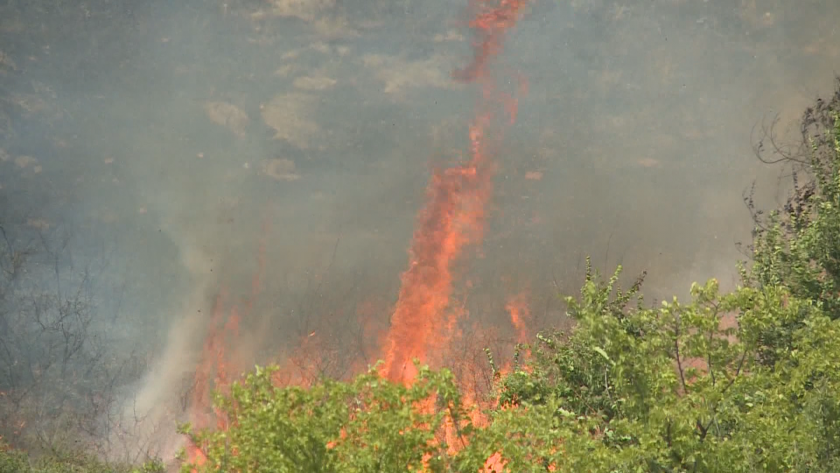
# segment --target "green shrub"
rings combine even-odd
[[[460,419],[462,415],[459,395],[452,375],[446,371],[434,372],[422,368],[415,383],[407,387],[383,380],[374,372],[363,374],[349,384],[326,380],[309,388],[273,386],[271,378],[273,369],[257,369],[242,382],[233,384],[230,396],[216,396],[216,405],[225,416],[235,420],[227,430],[192,432],[188,425],[182,428],[207,456],[207,462],[198,471],[339,472],[405,471],[420,468],[427,455],[438,472],[446,463],[445,445],[436,445],[431,442],[447,417]],[[431,398],[434,408],[425,412],[412,407]],[[188,473],[196,466],[186,462],[181,470]]]
[[[840,234],[840,78],[837,91],[830,101],[820,100],[805,112],[802,122],[803,149],[797,155],[786,154],[780,159],[793,165],[793,192],[782,209],[770,213],[767,219],[762,219],[759,211],[752,252],[753,262],[748,281],[762,285],[785,285],[794,296],[814,301],[830,318],[840,318]]]
[[[840,369],[840,322],[829,319],[811,301],[796,299],[783,287],[741,288],[730,294],[719,295],[716,280],[692,288],[693,302],[683,306],[675,300],[655,309],[631,308],[619,314],[611,301],[626,302],[626,294],[611,297],[615,278],[605,283],[589,276],[578,300],[569,299],[569,313],[578,323],[567,341],[556,334],[538,337],[528,369],[511,374],[502,382],[506,398],[525,408],[525,415],[511,411],[499,411],[489,429],[505,456],[523,459],[511,471],[528,471],[526,465],[537,458],[556,465],[557,471],[833,471],[839,457],[837,448]],[[774,367],[759,363],[763,332],[796,318],[802,325],[791,332],[789,350],[777,353]],[[720,324],[726,314],[737,316],[737,328]]]
[[[458,451],[449,455],[444,444],[431,443],[435,432],[447,419],[464,420],[464,411],[450,373],[422,370],[418,383],[408,389],[382,380],[374,373],[364,374],[351,383],[323,382],[308,389],[272,386],[269,370],[257,370],[227,396],[217,396],[218,407],[235,421],[226,431],[201,431],[191,435],[207,455],[207,463],[198,471],[384,471],[417,471],[427,457],[431,471],[477,472],[496,451],[506,460],[506,471],[527,472],[545,471],[551,464],[556,471],[655,471],[748,472],[831,471],[837,466],[840,425],[840,321],[830,319],[813,301],[798,299],[782,286],[745,287],[720,295],[716,280],[692,287],[692,302],[684,305],[674,300],[654,309],[632,303],[638,288],[625,292],[617,291],[618,272],[606,283],[590,273],[577,299],[568,298],[569,313],[578,323],[569,335],[550,333],[539,335],[522,367],[501,379],[498,388],[502,407],[489,412],[489,425],[479,428],[464,421],[458,437]],[[764,332],[798,319],[786,349],[777,351],[772,367],[760,362]],[[436,409],[420,414],[410,404],[436,395]],[[726,315],[737,317],[738,324],[721,324]],[[185,463],[183,472],[194,467]]]

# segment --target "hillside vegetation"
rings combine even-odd
[[[511,369],[498,372],[490,401],[478,416],[450,371],[421,368],[417,380],[408,387],[383,380],[373,369],[349,382],[324,380],[310,387],[277,386],[272,381],[273,367],[256,369],[215,399],[219,414],[226,420],[226,428],[195,431],[182,427],[203,453],[194,465],[186,455],[181,471],[268,472],[392,472],[405,471],[468,472],[484,471],[653,472],[821,472],[840,471],[840,182],[840,88],[831,100],[821,100],[805,113],[802,124],[803,151],[782,157],[793,167],[793,193],[782,209],[764,215],[747,199],[756,221],[751,260],[738,266],[742,284],[732,292],[722,292],[716,279],[692,286],[690,302],[671,300],[652,307],[641,298],[641,280],[620,288],[620,268],[607,280],[588,269],[579,295],[567,298],[567,312],[576,322],[571,332],[543,331],[528,346],[521,346]],[[125,471],[91,461],[33,463],[22,454],[7,451],[0,455],[0,472]],[[159,469],[160,465],[148,464],[144,471]]]

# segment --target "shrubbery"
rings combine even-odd
[[[605,284],[593,276],[587,280],[578,299],[569,301],[569,312],[578,323],[568,338],[558,333],[540,335],[522,368],[504,377],[499,384],[503,408],[491,410],[486,428],[470,424],[450,373],[423,371],[417,384],[407,388],[384,381],[374,374],[364,374],[351,383],[323,382],[309,389],[273,387],[269,371],[259,370],[217,402],[224,412],[237,420],[225,431],[199,433],[195,438],[209,459],[200,471],[406,471],[406,465],[419,469],[426,458],[430,471],[479,471],[490,456],[499,451],[510,471],[578,471],[832,471],[837,465],[840,430],[840,322],[831,320],[812,302],[795,298],[783,287],[742,288],[730,294],[719,295],[716,281],[692,288],[694,300],[685,306],[673,301],[655,309],[637,308],[617,310],[628,296],[614,294],[614,278]],[[802,325],[791,331],[789,345],[771,348],[777,361],[772,367],[762,363],[763,332],[783,327],[794,318]],[[445,442],[432,442],[435,433],[447,421],[461,422],[452,453]],[[726,314],[737,314],[739,326],[726,328],[721,322]],[[423,412],[415,407],[432,395],[436,408]]]

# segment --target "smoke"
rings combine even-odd
[[[430,169],[469,160],[469,130],[479,93],[450,76],[473,59],[467,2],[284,0],[94,2],[19,2],[0,7],[0,188],[11,203],[48,189],[48,205],[29,200],[35,221],[70,224],[79,256],[97,252],[92,235],[105,234],[112,255],[106,281],[120,281],[125,292],[116,319],[123,337],[110,348],[119,353],[128,340],[151,358],[149,370],[130,388],[118,410],[121,417],[140,421],[124,444],[143,449],[151,439],[169,456],[178,445],[174,422],[190,420],[189,404],[208,337],[214,334],[214,300],[226,290],[223,320],[236,310],[242,323],[224,344],[230,377],[259,363],[279,361],[289,379],[321,374],[348,376],[382,356],[383,336],[391,324],[418,212],[423,208]],[[562,324],[558,292],[573,293],[579,286],[586,254],[603,273],[622,263],[628,279],[647,269],[646,294],[658,298],[685,294],[691,282],[714,276],[732,282],[738,242],[749,240],[751,221],[740,197],[757,178],[760,203],[774,205],[779,170],[759,166],[750,149],[752,126],[780,114],[780,131],[789,131],[811,99],[830,90],[840,42],[832,20],[840,11],[835,2],[763,0],[689,2],[678,0],[638,1],[532,1],[486,74],[499,78],[527,77],[529,92],[519,99],[517,119],[492,151],[496,169],[483,230],[484,240],[452,274],[458,285],[450,297],[462,306],[469,324],[494,328],[512,340],[518,336],[506,310],[507,296],[529,291],[531,324]],[[94,287],[103,312],[117,312],[112,283]]]
[[[147,453],[171,460],[184,445],[183,437],[175,435],[176,419],[183,418],[183,414],[177,414],[185,408],[178,403],[190,387],[184,380],[191,380],[200,360],[199,347],[208,330],[207,314],[211,312],[208,301],[217,280],[209,277],[208,256],[186,246],[183,251],[183,264],[193,278],[193,289],[184,299],[180,306],[171,311],[174,320],[168,328],[168,335],[162,352],[142,379],[138,389],[119,406],[118,418],[128,425],[128,429],[113,429],[108,445],[119,445],[119,450],[112,449],[106,453],[114,459],[134,458]]]

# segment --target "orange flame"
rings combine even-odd
[[[226,347],[236,346],[235,342],[239,334],[239,325],[241,317],[236,307],[231,308],[229,315],[225,321],[225,304],[227,297],[227,291],[224,286],[219,290],[213,305],[212,316],[204,342],[199,362],[194,375],[194,386],[190,404],[189,419],[194,428],[201,429],[209,427],[214,417],[216,429],[227,429],[230,420],[217,410],[213,409],[211,396],[213,389],[225,392],[231,384],[229,360],[230,354],[226,353]],[[246,305],[246,316],[252,308],[254,301],[261,291],[261,279],[265,269],[266,236],[270,231],[270,222],[267,218],[263,225],[263,234],[260,239],[258,257],[258,269],[253,278],[251,296]],[[200,466],[206,462],[206,456],[199,445],[191,444],[187,448],[187,458],[190,463]]]
[[[474,54],[473,62],[465,68],[454,72],[453,76],[456,80],[471,82],[486,75],[486,69],[490,59],[498,55],[503,50],[503,42],[506,32],[514,27],[519,17],[519,10],[527,4],[529,0],[501,0],[496,7],[491,5],[496,1],[490,0],[472,0],[471,4],[478,11],[474,19],[470,21],[469,25],[478,35],[473,44]]]
[[[527,342],[529,338],[528,334],[527,321],[530,317],[530,311],[526,299],[526,293],[521,293],[510,299],[506,305],[506,309],[509,313],[512,324],[517,333],[517,343],[523,343]]]
[[[425,361],[427,348],[437,330],[442,329],[444,312],[448,305],[452,289],[451,263],[470,240],[470,230],[476,233],[481,231],[484,206],[489,196],[490,171],[484,164],[479,141],[481,135],[478,127],[473,128],[475,154],[472,161],[466,165],[434,173],[429,190],[428,205],[421,214],[411,251],[412,261],[409,268],[402,276],[402,285],[393,318],[383,372],[386,377],[394,381],[409,382],[416,375],[411,361],[416,358]]]
[[[487,155],[486,132],[493,117],[492,111],[480,112],[469,128],[470,158],[466,163],[447,169],[434,171],[427,192],[426,205],[419,215],[410,250],[410,266],[401,276],[402,284],[385,342],[382,375],[395,382],[411,383],[417,374],[412,362],[415,358],[426,363],[430,349],[441,348],[455,328],[456,323],[467,311],[452,311],[449,306],[453,290],[452,267],[467,245],[482,241],[486,205],[492,193],[493,164]],[[527,0],[470,0],[476,12],[470,26],[476,33],[473,59],[466,68],[453,72],[453,79],[466,82],[482,81],[484,102],[481,108],[488,111],[492,102],[500,103],[512,122],[516,120],[517,102],[512,96],[496,91],[487,70],[490,61],[501,52],[506,32],[514,26]],[[193,399],[191,417],[198,428],[207,426],[210,420],[209,406],[210,374],[215,370],[215,387],[224,387],[229,383],[224,350],[224,333],[238,333],[239,317],[234,307],[224,328],[220,329],[225,292],[221,290],[217,299],[212,324],[196,374],[196,390]],[[300,384],[306,384],[314,365],[290,356],[286,369],[279,372],[275,381],[288,384],[296,375]],[[261,241],[259,258],[260,268],[253,280],[252,298],[245,309],[247,313],[260,289],[260,277],[264,269],[265,242]],[[473,422],[479,425],[486,423],[474,392],[465,396],[466,404],[474,408],[470,414]],[[484,471],[501,471],[505,464],[499,452],[487,459]],[[309,347],[320,345],[318,335],[314,332],[305,336],[299,352],[307,352]],[[205,463],[206,457],[197,445],[190,448],[190,460],[198,464]],[[228,421],[217,414],[217,428],[225,429]],[[454,446],[452,426],[446,429],[447,443]],[[510,314],[515,327],[521,332],[517,322],[522,311]],[[434,405],[421,403],[420,410],[430,410]],[[524,92],[527,85],[520,76],[520,91]]]
[[[468,163],[443,171],[435,170],[427,192],[427,205],[420,213],[410,252],[411,261],[408,269],[402,276],[402,284],[387,339],[385,358],[382,374],[392,381],[410,384],[417,374],[412,360],[426,361],[428,349],[435,345],[435,340],[445,340],[453,330],[456,316],[452,312],[445,318],[452,292],[452,264],[467,244],[481,241],[485,207],[491,195],[492,167],[485,150],[484,134],[493,114],[486,112],[480,114],[470,128],[471,158]],[[528,0],[471,0],[477,14],[469,24],[476,32],[473,61],[465,68],[452,73],[454,79],[471,83],[483,78],[485,102],[489,102],[495,92],[486,72],[490,60],[501,52],[505,33],[515,25],[521,9]],[[474,393],[467,391],[464,400],[471,408],[470,417],[477,426],[486,422]],[[517,102],[510,95],[495,93],[508,114],[511,124],[516,120]],[[505,463],[499,452],[488,458],[483,471],[503,471]],[[521,322],[522,306],[518,305],[511,312],[512,321],[520,333],[524,333],[524,326]],[[455,426],[447,424],[444,428],[444,438],[451,449],[455,447]],[[525,91],[527,85],[520,76],[520,90]]]
[[[385,361],[382,372],[385,377],[396,382],[410,383],[416,375],[413,360],[426,361],[428,350],[441,330],[447,325],[444,312],[449,305],[452,288],[452,263],[461,253],[465,244],[479,242],[482,237],[484,210],[491,194],[492,168],[484,149],[485,129],[492,117],[490,113],[480,114],[470,128],[471,158],[469,162],[443,171],[435,170],[427,192],[427,205],[420,213],[410,252],[411,261],[408,269],[402,276],[402,283],[386,344]],[[486,69],[489,60],[501,52],[505,32],[516,24],[519,10],[526,4],[526,0],[503,0],[499,3],[488,0],[475,0],[471,2],[478,12],[469,25],[477,32],[473,61],[466,68],[452,73],[456,80],[471,82],[487,78]],[[515,100],[509,97],[501,97],[512,121],[516,112]],[[493,90],[491,84],[485,80],[485,99],[489,98]]]
[[[499,452],[496,452],[487,459],[480,473],[502,473],[507,462],[503,458]]]
[[[516,338],[517,342],[523,344],[527,342],[529,338],[529,333],[528,324],[530,317],[530,310],[527,303],[527,293],[523,292],[509,299],[506,305],[506,309],[509,314],[511,322],[517,334]],[[510,372],[512,368],[510,361],[505,364],[500,371],[500,375],[504,376]],[[531,350],[526,348],[524,355],[526,358],[531,356]],[[526,371],[530,373],[530,368],[527,365],[522,368]]]

